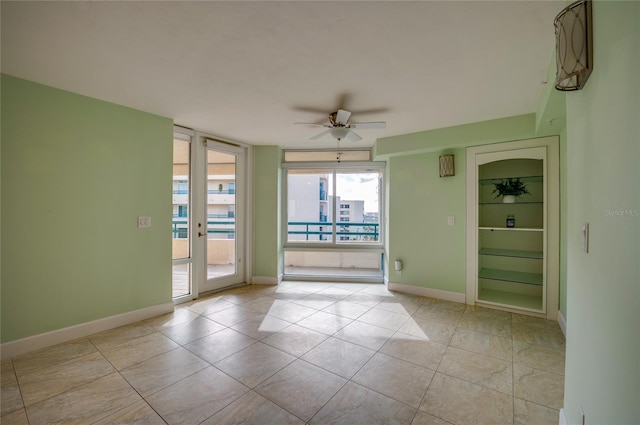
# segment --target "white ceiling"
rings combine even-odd
[[[388,1],[188,2],[184,1],[102,2],[98,1],[52,2],[2,1],[2,72],[29,80],[172,118],[175,123],[208,132],[219,137],[252,144],[274,144],[286,147],[334,147],[333,139],[307,140],[323,129],[292,125],[293,121],[327,122],[329,113],[340,107],[353,111],[352,122],[387,120],[386,130],[358,130],[364,139],[356,145],[370,146],[379,138],[532,112],[536,111],[542,83],[554,48],[553,19],[565,4],[561,1]]]

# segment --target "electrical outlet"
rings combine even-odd
[[[447,221],[448,226],[454,226],[455,224],[455,216],[448,216]]]
[[[138,219],[138,227],[141,228],[146,228],[151,227],[151,217],[147,216],[139,216]]]

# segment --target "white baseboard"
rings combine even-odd
[[[566,323],[565,319],[560,310],[558,310],[557,317],[558,322],[561,329],[566,339]]]
[[[390,282],[386,282],[388,290],[406,293],[414,295],[423,296],[460,303],[465,303],[466,299],[465,293],[459,293],[411,285]]]
[[[275,277],[259,276],[253,276],[251,282],[253,284],[278,285],[277,284],[279,283],[279,279]]]
[[[559,425],[568,425],[568,422],[566,417],[565,412],[563,408],[561,408],[559,412]]]
[[[14,357],[32,351],[44,348],[111,329],[154,317],[174,311],[174,302],[169,302],[92,321],[32,336],[5,343],[0,346],[0,358],[5,358]]]

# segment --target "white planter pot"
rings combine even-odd
[[[516,197],[512,195],[507,195],[503,196],[503,203],[505,203],[510,204],[515,203]]]

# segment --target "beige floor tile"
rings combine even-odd
[[[347,289],[343,287],[330,287],[317,292],[315,293],[318,295],[329,297],[337,300],[342,299],[355,293],[356,292],[355,287],[353,290]]]
[[[322,311],[318,311],[310,316],[297,322],[298,325],[323,333],[327,335],[332,335],[344,327],[352,322],[352,320],[344,317]]]
[[[512,363],[510,362],[458,349],[449,346],[437,370],[439,372],[446,375],[462,379],[485,387],[512,395],[513,391],[512,382],[513,382],[512,367]]]
[[[378,295],[366,293],[360,291],[342,299],[342,301],[350,302],[362,305],[370,308],[375,306],[379,303],[386,299],[386,297]]]
[[[270,310],[290,303],[290,301],[286,300],[280,300],[270,296],[266,297],[262,297],[254,300],[243,305],[244,308],[247,308],[263,314],[267,314]]]
[[[232,377],[251,388],[262,382],[277,372],[296,359],[295,357],[261,342],[258,342],[216,363],[215,366]]]
[[[437,308],[439,304],[434,304],[432,305],[423,305],[413,313],[414,317],[420,317],[436,322],[448,325],[457,326],[461,319],[464,314],[460,311],[454,311],[446,309]]]
[[[27,413],[30,425],[51,424],[56,423],[87,424],[96,422],[140,400],[140,397],[119,374],[114,373],[67,392],[58,395],[27,407]]]
[[[462,303],[436,299],[437,300],[431,299],[428,301],[423,303],[439,309],[444,310],[455,312],[464,312],[466,309],[466,304]]]
[[[198,314],[184,307],[177,308],[171,313],[159,316],[146,320],[143,322],[158,331],[178,325],[187,323],[201,316]]]
[[[281,319],[268,315],[264,317],[251,320],[240,323],[233,326],[231,328],[246,335],[258,340],[265,338],[278,332],[291,325],[291,323]]]
[[[430,341],[448,345],[457,327],[440,323],[427,319],[415,316],[412,316],[399,330],[399,332],[407,334]]]
[[[421,307],[421,300],[412,298],[408,299],[399,299],[394,297],[392,298],[386,298],[380,303],[376,304],[375,308],[388,311],[399,314],[406,315],[411,315]]]
[[[359,317],[357,320],[366,323],[395,331],[401,328],[411,317],[407,314],[400,314],[374,307]]]
[[[20,390],[11,359],[5,359],[1,362],[0,397],[0,417],[12,412],[23,409],[24,406]]]
[[[450,425],[450,423],[438,418],[418,410],[411,424],[412,425]]]
[[[301,356],[328,338],[328,335],[300,326],[294,324],[262,340],[262,342],[286,352],[287,353],[297,357]]]
[[[246,394],[223,409],[202,423],[201,425],[304,425],[305,422],[253,391],[251,391]]]
[[[433,342],[406,334],[397,331],[385,344],[379,351],[383,353],[435,371],[437,368],[446,350],[447,346],[443,344]]]
[[[356,319],[369,310],[371,307],[356,303],[348,301],[340,300],[322,310],[323,311],[334,314],[351,319]]]
[[[407,425],[411,423],[415,410],[388,397],[349,381],[313,418],[309,423],[321,425],[349,425],[364,424]]]
[[[318,310],[322,310],[333,304],[337,302],[336,299],[325,295],[317,294],[312,294],[299,299],[292,301],[298,304],[303,305]]]
[[[163,329],[161,333],[180,345],[185,345],[203,337],[225,329],[225,326],[219,323],[205,317],[199,316],[199,317],[190,322]]]
[[[473,331],[458,327],[455,332],[451,341],[450,345],[455,347],[508,361],[512,361],[512,339],[501,337]]]
[[[239,323],[264,317],[264,314],[258,312],[241,306],[236,306],[207,315],[206,317],[226,326],[232,326]]]
[[[464,314],[472,318],[488,320],[497,321],[501,321],[505,322],[512,323],[512,313],[477,306],[467,305]]]
[[[222,409],[246,393],[249,389],[214,367],[208,367],[148,397],[147,401],[158,414],[169,424],[198,424]]]
[[[40,370],[45,369],[60,363],[64,363],[75,358],[78,358],[97,351],[95,346],[87,338],[81,338],[75,340],[38,350],[13,358],[13,364],[17,378]]]
[[[305,421],[311,419],[338,391],[347,381],[336,375],[301,360],[297,360],[255,388],[257,392]]]
[[[389,397],[413,407],[418,408],[435,372],[433,371],[381,353],[376,353],[369,361],[352,379],[356,383],[383,394]]]
[[[116,369],[120,370],[153,357],[176,348],[180,346],[159,332],[155,332],[126,342],[107,350],[103,351],[104,356],[111,362]]]
[[[458,324],[460,327],[478,332],[481,332],[507,338],[512,338],[512,327],[510,321],[488,319],[484,317],[473,314],[464,314]]]
[[[185,304],[185,308],[195,312],[201,315],[205,315],[212,314],[216,312],[221,311],[228,308],[234,307],[236,304],[223,300],[221,293],[213,297],[208,297],[197,300],[190,303]]]
[[[209,364],[184,348],[180,347],[139,363],[120,371],[124,378],[137,390],[139,394],[145,397],[166,387],[173,384],[190,375],[209,366]]]
[[[7,425],[29,425],[25,409],[23,408],[20,409],[7,414],[0,417],[0,423]]]
[[[514,396],[535,403],[554,409],[559,409],[563,406],[564,378],[563,376],[526,367],[518,364],[513,364],[514,378]]]
[[[274,308],[269,310],[268,315],[275,317],[294,323],[307,317],[317,312],[316,309],[298,304],[292,303],[288,303],[288,304]]]
[[[139,401],[95,423],[94,425],[132,424],[141,425],[164,425],[165,423],[159,415],[144,401]]]
[[[524,342],[531,344],[541,345],[560,350],[565,350],[565,338],[560,329],[555,329],[541,328],[518,324],[514,324],[512,327],[513,340]]]
[[[65,363],[61,363],[23,376],[19,379],[22,397],[26,406],[28,406],[53,396],[67,391],[115,372],[113,367],[99,352],[95,352],[82,357],[76,358]]]
[[[232,329],[228,328],[197,340],[185,346],[185,348],[210,363],[213,364],[243,349],[256,342],[256,340]]]
[[[436,373],[428,389],[420,409],[427,413],[457,425],[473,425],[488,424],[492,425],[513,423],[513,397],[503,393],[489,389],[479,385],[438,373]]]
[[[88,339],[101,351],[106,351],[131,340],[154,333],[155,331],[152,327],[142,322],[137,322],[132,324],[120,327],[95,334],[89,336]]]
[[[336,338],[330,337],[300,358],[322,368],[345,378],[350,379],[375,353],[375,351]]]
[[[515,397],[514,404],[514,425],[557,425],[559,422],[559,410],[553,409],[533,403]]]
[[[564,375],[565,367],[565,351],[552,348],[518,341],[514,341],[513,344],[514,351],[513,358],[514,363],[557,374]]]
[[[514,325],[523,325],[527,326],[541,329],[554,330],[561,331],[558,322],[550,320],[514,313],[512,316],[512,320]]]
[[[394,333],[392,330],[358,321],[354,321],[335,334],[333,335],[337,338],[348,341],[361,346],[374,350],[379,350]]]

